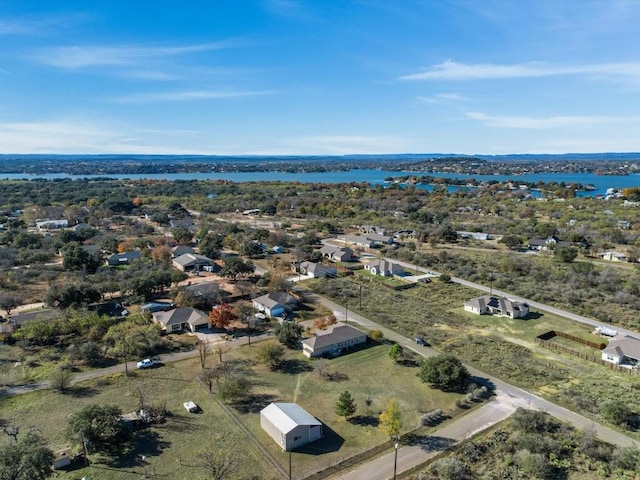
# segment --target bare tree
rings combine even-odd
[[[206,365],[206,361],[208,356],[211,351],[211,344],[210,340],[206,339],[204,340],[200,340],[197,345],[198,349],[198,353],[200,364],[202,369],[205,369]]]
[[[228,449],[221,449],[217,446],[211,446],[211,447],[198,453],[196,458],[199,466],[205,470],[210,478],[214,480],[223,480],[230,477],[237,472],[240,464],[236,453]]]

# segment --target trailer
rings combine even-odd
[[[595,331],[596,331],[596,334],[605,336],[610,337],[614,337],[618,335],[618,331],[609,327],[603,326],[598,326]]]

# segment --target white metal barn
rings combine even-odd
[[[321,438],[322,434],[322,423],[295,403],[272,403],[260,411],[260,420],[262,429],[266,431],[281,447],[285,451],[290,451],[300,446]]]

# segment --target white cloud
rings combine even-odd
[[[424,71],[399,77],[398,79],[411,81],[422,80],[428,81],[433,80],[470,80],[503,79],[577,75],[581,75],[601,77],[628,77],[636,80],[640,80],[640,63],[629,62],[625,63],[610,63],[575,65],[557,65],[539,62],[506,65],[488,64],[464,64],[448,60],[440,64],[435,65]]]
[[[79,121],[61,121],[63,122],[0,123],[0,151],[7,153],[53,153],[86,154],[118,153],[145,154],[159,153],[168,154],[202,154],[211,153],[200,147],[193,145],[193,138],[202,136],[202,132],[185,130],[171,130],[135,129],[124,127],[117,129],[107,124],[90,124]],[[186,137],[188,141],[180,143]]]
[[[277,93],[273,91],[219,91],[197,90],[191,90],[189,91],[163,92],[157,93],[139,94],[135,94],[118,97],[113,100],[117,103],[141,103],[164,102],[178,102],[183,101],[206,100],[227,99],[249,97],[254,96],[271,95]]]
[[[229,40],[217,42],[184,46],[151,47],[131,46],[87,46],[57,47],[47,48],[38,52],[33,56],[34,60],[47,65],[58,67],[75,69],[89,67],[112,65],[125,65],[138,64],[142,61],[166,57],[172,57],[235,47],[239,45],[239,41]]]
[[[306,136],[290,139],[284,142],[287,148],[291,148],[291,151],[304,152],[310,152],[314,154],[335,154],[380,153],[396,153],[399,151],[404,151],[404,140],[397,137],[389,136],[340,135]]]
[[[565,128],[586,127],[627,121],[636,119],[618,117],[602,116],[558,116],[537,118],[535,117],[513,116],[492,116],[477,112],[467,112],[465,115],[469,118],[482,122],[486,126],[491,127],[525,129],[544,129]]]
[[[415,97],[419,103],[440,104],[450,102],[456,102],[461,101],[468,100],[468,98],[454,93],[441,93],[430,97],[421,96]]]
[[[70,27],[76,24],[86,22],[89,17],[83,13],[74,13],[76,14],[62,15],[34,16],[17,19],[10,19],[6,18],[0,20],[0,35],[41,35],[54,28],[63,28]]]

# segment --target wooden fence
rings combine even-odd
[[[578,339],[580,343],[588,345],[599,350],[607,345],[595,343],[566,334],[557,334],[557,332],[549,331],[535,338],[535,342],[547,348],[569,354],[610,368],[617,371],[626,373],[633,376],[640,376],[640,371],[634,368],[630,368],[609,362],[596,355],[585,352],[581,352],[559,344],[549,340],[551,338],[558,336],[565,338],[570,338],[571,340]],[[544,339],[541,337],[547,337]]]
[[[548,341],[557,336],[558,337],[565,338],[578,343],[583,344],[595,349],[600,350],[604,349],[607,345],[606,343],[602,342],[599,343],[590,341],[573,335],[562,332],[551,330],[540,335],[536,338],[541,340]]]

